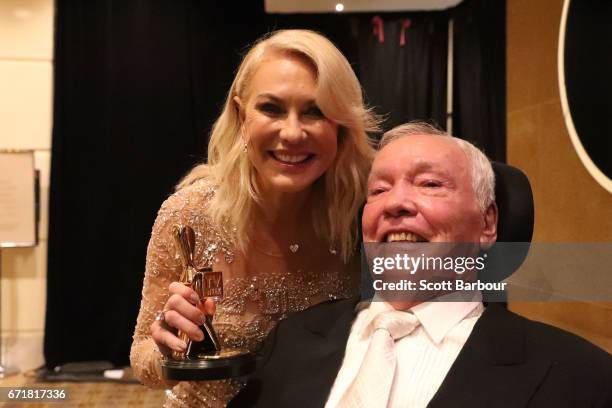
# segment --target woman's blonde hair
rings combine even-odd
[[[213,126],[208,147],[208,163],[196,166],[178,185],[177,190],[205,177],[218,189],[206,210],[215,224],[229,227],[238,248],[245,251],[249,241],[249,223],[256,203],[261,203],[256,173],[243,149],[239,108],[233,99],[236,95],[246,102],[249,84],[259,64],[268,52],[292,53],[307,58],[315,67],[317,86],[316,103],[326,117],[338,124],[338,151],[334,161],[326,172],[313,186],[312,220],[316,234],[339,252],[347,262],[356,247],[358,212],[366,196],[366,181],[374,151],[366,132],[378,131],[378,118],[364,106],[361,87],[349,63],[339,50],[324,36],[309,30],[280,30],[259,39],[244,57],[229,91],[222,113]]]

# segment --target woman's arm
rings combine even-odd
[[[155,316],[158,311],[162,310],[169,296],[168,288],[171,282],[178,280],[182,271],[180,261],[176,256],[172,233],[172,227],[180,222],[180,213],[183,201],[178,194],[174,194],[164,202],[158,213],[152,232],[147,251],[145,272],[141,304],[132,344],[130,356],[131,365],[137,378],[145,385],[155,388],[168,388],[176,383],[164,381],[161,374],[161,364],[162,355],[151,336],[151,326],[154,322]]]

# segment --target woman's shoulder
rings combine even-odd
[[[215,193],[216,188],[210,180],[206,178],[200,178],[188,185],[182,187],[165,199],[160,208],[157,215],[157,219],[154,228],[162,228],[166,225],[170,224],[176,224],[189,225],[195,227],[203,223],[207,223],[208,219],[206,212],[209,203]]]
[[[225,251],[226,257],[233,256],[233,243],[230,232],[225,228],[214,223],[208,211],[217,187],[209,178],[199,178],[189,184],[180,188],[165,200],[159,211],[153,231],[162,235],[161,231],[170,231],[176,226],[189,226],[194,230],[196,237],[196,258],[203,260],[203,265],[212,262],[213,255],[219,250]]]
[[[201,212],[203,208],[205,208],[215,193],[216,188],[209,178],[200,178],[185,186],[181,187],[168,197],[161,205],[160,211],[166,211],[170,212],[179,211],[185,211],[191,209],[196,209]]]

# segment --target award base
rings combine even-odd
[[[245,350],[239,349],[224,349],[216,353],[200,355],[195,359],[188,359],[178,360],[166,358],[162,361],[162,365],[163,377],[170,380],[183,381],[192,381],[215,380],[245,376],[254,372],[256,367],[255,359],[251,353]]]

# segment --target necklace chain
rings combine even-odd
[[[253,250],[254,249],[258,252],[265,255],[277,258],[282,258],[286,255],[282,253],[280,254],[274,254],[266,251],[260,248],[255,245],[252,245]],[[290,253],[292,254],[296,254],[300,249],[300,245],[297,243],[293,243],[295,244],[290,244],[288,247]],[[329,249],[330,254],[335,255],[337,255],[338,251],[333,245]]]
[[[252,245],[252,248],[256,250],[256,251],[265,255],[266,255],[277,258],[282,258],[287,254],[285,253],[271,253],[260,248],[255,245]],[[291,244],[287,247],[290,254],[295,254],[299,251],[300,247],[301,246],[297,243],[292,243],[294,244]]]

